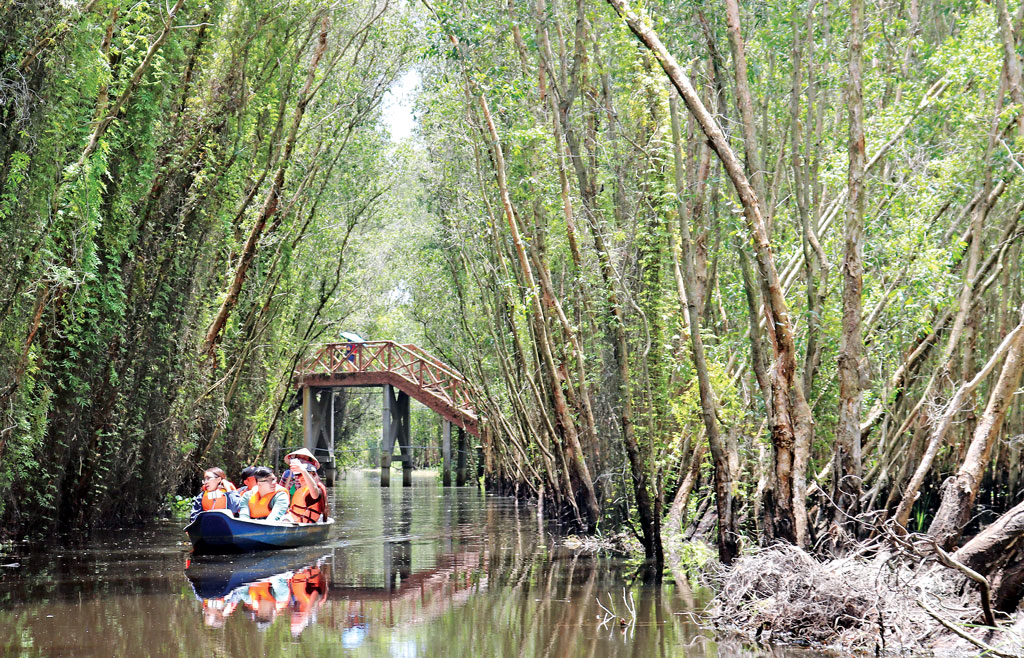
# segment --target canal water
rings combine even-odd
[[[354,471],[332,489],[332,514],[338,519],[329,542],[317,547],[229,557],[192,557],[180,520],[112,533],[73,546],[17,544],[0,548],[0,656],[257,656],[526,657],[780,656],[782,650],[714,640],[694,622],[707,596],[670,583],[655,589],[632,582],[634,567],[621,557],[585,554],[567,548],[562,537],[538,523],[534,509],[470,488],[441,488],[434,473],[417,473],[411,488],[380,489],[375,472]]]

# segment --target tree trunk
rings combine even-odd
[[[1024,502],[1023,500],[974,537],[952,555],[957,561],[989,578],[992,589],[994,608],[1011,614],[1016,609],[1024,596],[1024,529]]]
[[[598,222],[596,175],[593,162],[587,163],[581,150],[579,138],[569,119],[569,110],[578,90],[578,79],[570,81],[559,104],[563,129],[569,156],[575,171],[585,218],[590,228],[607,297],[614,358],[618,373],[619,411],[623,442],[630,465],[630,471],[647,563],[643,575],[647,580],[660,580],[664,561],[659,520],[655,512],[655,500],[648,488],[648,470],[644,464],[635,432],[630,384],[629,349],[623,304],[617,289],[617,280],[610,254]]]
[[[719,521],[718,536],[719,557],[724,564],[731,564],[739,554],[738,532],[735,517],[731,463],[725,443],[720,436],[716,411],[717,406],[709,375],[701,332],[701,322],[692,291],[695,279],[691,236],[683,207],[684,187],[682,171],[683,163],[677,95],[670,93],[670,106],[675,162],[675,170],[680,226],[684,281],[688,302],[687,309],[691,339],[691,348],[697,375],[703,422],[715,465],[715,493]]]
[[[863,122],[862,75],[863,21],[864,0],[851,0],[850,9],[849,83],[847,102],[849,109],[849,165],[844,258],[842,269],[844,282],[843,297],[843,316],[838,361],[839,395],[839,419],[836,431],[833,484],[834,519],[841,524],[848,516],[854,516],[858,513],[861,485],[860,429],[862,362],[863,347],[861,329],[863,272],[865,139]]]
[[[793,76],[790,106],[791,161],[793,177],[794,198],[800,219],[802,255],[805,266],[807,307],[806,318],[806,347],[804,363],[803,385],[806,396],[811,394],[815,374],[820,363],[822,347],[819,337],[822,323],[829,268],[828,262],[817,236],[816,229],[818,222],[817,215],[812,220],[813,187],[808,175],[809,166],[801,144],[800,98],[803,86],[801,73],[802,65],[802,43],[800,29],[799,13],[796,6],[792,13],[794,30],[792,57]],[[810,105],[813,99],[813,80],[808,81],[809,112],[813,109]],[[813,30],[812,18],[808,18],[808,34]]]
[[[935,457],[953,423],[955,417],[970,394],[979,386],[995,367],[1006,351],[1012,348],[1024,333],[1024,325],[1019,325],[999,346],[986,364],[972,380],[963,384],[944,407],[943,411],[932,432],[924,454],[913,476],[908,484],[894,518],[898,528],[905,528],[914,502]]]
[[[1024,369],[1024,306],[1022,306],[1020,322],[1012,334],[1013,338],[1008,347],[1005,361],[999,379],[990,394],[988,403],[983,415],[975,430],[974,435],[962,464],[956,475],[948,479],[942,486],[942,501],[928,532],[944,549],[953,546],[970,519],[984,472],[988,466],[992,449],[998,439],[1005,415],[1014,395]]]
[[[738,2],[734,0],[725,0],[728,38],[733,58],[736,87],[736,103],[739,111],[742,127],[747,167],[751,181],[760,203],[761,214],[765,218],[767,234],[771,237],[771,229],[769,215],[766,209],[766,192],[764,167],[758,145],[754,113],[747,70],[745,48],[742,36]]]
[[[569,413],[561,387],[561,381],[553,367],[553,358],[550,353],[550,347],[545,340],[539,346],[544,352],[544,359],[552,373],[551,393],[559,419],[562,425],[569,452],[569,464],[583,488],[584,503],[590,527],[593,528],[600,516],[600,507],[596,498],[593,484],[574,423]],[[538,319],[544,316],[537,294],[537,287],[513,210],[505,176],[505,163],[498,134],[485,98],[482,94],[478,99],[491,140],[491,147],[494,155],[496,176],[504,210],[519,261],[520,268],[529,291],[534,314]]]
[[[286,173],[297,138],[299,129],[307,106],[315,92],[313,86],[317,68],[326,49],[329,21],[326,15],[322,20],[318,43],[311,59],[304,88],[300,93],[294,113],[290,130],[284,146],[278,167],[258,216],[248,236],[225,297],[206,333],[201,353],[212,357],[231,312],[237,302],[249,269],[254,262],[260,241],[264,234],[268,222],[278,211]]]

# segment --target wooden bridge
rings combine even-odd
[[[400,446],[404,486],[411,486],[412,459],[409,426],[409,400],[414,398],[443,417],[442,455],[443,461],[442,479],[445,487],[451,484],[451,426],[458,428],[458,454],[457,485],[465,485],[466,433],[479,437],[479,423],[472,401],[472,390],[461,374],[417,346],[387,341],[333,343],[325,345],[299,364],[295,373],[295,381],[302,397],[304,445],[325,465],[332,480],[334,472],[334,391],[346,387],[384,387],[381,463],[381,486],[390,486],[390,468],[396,443]]]

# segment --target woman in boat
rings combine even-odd
[[[204,471],[202,490],[193,500],[190,516],[190,522],[195,520],[200,512],[218,509],[227,509],[236,514],[239,510],[240,502],[234,486],[226,477],[225,472],[217,466]]]
[[[320,482],[314,464],[301,461],[294,457],[290,464],[291,479],[295,486],[291,496],[287,519],[297,523],[314,523],[320,521],[326,521],[328,512],[326,487]]]
[[[293,460],[299,460],[305,468],[312,466],[313,471],[319,469],[321,465],[318,459],[307,448],[301,448],[292,451],[284,456],[284,463],[288,469],[283,472],[281,477],[280,484],[289,490],[289,495],[294,495],[295,491],[302,485],[302,477],[295,477],[299,473],[289,467]]]
[[[288,490],[277,484],[277,478],[269,468],[261,466],[255,469],[256,486],[254,490],[248,491],[242,496],[240,508],[240,518],[249,519],[262,519],[270,521],[283,521],[288,512],[289,502]]]

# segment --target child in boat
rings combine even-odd
[[[193,500],[190,515],[190,522],[195,520],[200,512],[218,509],[227,509],[236,514],[239,510],[240,501],[234,486],[226,477],[226,473],[217,466],[204,471],[202,490]]]
[[[245,493],[241,498],[240,511],[240,518],[249,519],[262,519],[270,521],[283,521],[288,512],[289,502],[288,491],[277,483],[277,478],[269,468],[261,466],[255,469],[256,488]]]

